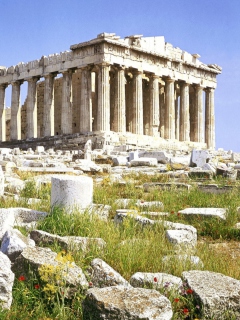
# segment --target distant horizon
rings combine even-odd
[[[216,64],[222,67],[222,74],[217,76],[217,88],[215,92],[216,134],[216,149],[222,148],[236,152],[240,152],[239,122],[240,116],[240,61],[239,57],[240,45],[240,20],[238,16],[240,9],[240,1],[236,0],[229,2],[222,0],[203,0],[199,3],[188,0],[173,0],[166,3],[165,0],[151,0],[151,3],[141,0],[125,0],[117,1],[113,4],[111,0],[102,0],[100,5],[98,0],[83,1],[71,0],[70,4],[60,0],[53,0],[49,3],[45,0],[37,0],[33,2],[29,0],[24,0],[20,3],[13,0],[6,2],[0,2],[1,18],[1,36],[0,65],[7,67],[15,65],[22,61],[25,63],[39,59],[44,56],[69,50],[71,45],[90,40],[103,32],[115,33],[122,38],[132,34],[143,34],[143,37],[154,36],[164,36],[165,41],[190,53],[200,53],[200,61],[206,64]],[[21,103],[23,104],[26,98],[27,87],[25,82],[21,89],[22,96]],[[11,90],[10,85],[6,90],[6,106],[10,106],[10,98]]]

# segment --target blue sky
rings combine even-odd
[[[142,34],[146,36],[164,36],[166,41],[190,53],[197,53],[201,55],[200,61],[208,64],[213,63],[220,65],[223,69],[222,74],[218,76],[218,85],[215,93],[216,127],[216,146],[229,150],[240,152],[240,137],[239,133],[240,109],[240,0],[127,0],[0,0],[0,65],[9,67],[18,63],[38,59],[42,56],[62,51],[69,50],[70,45],[92,39],[102,32],[113,32],[122,37],[133,34]],[[10,86],[7,90],[7,96],[10,96]]]

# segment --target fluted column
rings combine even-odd
[[[215,121],[214,102],[214,89],[212,88],[207,88],[205,91],[205,142],[207,143],[207,147],[210,148],[215,149]]]
[[[200,85],[196,85],[195,88],[195,95],[194,114],[194,118],[193,116],[194,122],[194,141],[197,142],[204,142],[203,135],[203,89]]]
[[[62,89],[62,101],[61,120],[61,128],[62,134],[71,134],[72,132],[72,70],[67,70],[69,71],[62,72],[63,76]]]
[[[179,95],[176,91],[175,89],[175,139],[179,140]]]
[[[184,82],[180,84],[180,127],[179,140],[182,141],[190,141],[190,123],[189,104],[189,84]]]
[[[124,72],[125,72],[123,67],[117,67],[115,73],[115,92],[114,121],[114,131],[119,132],[125,133],[126,131],[126,110],[125,89],[125,76]]]
[[[6,125],[5,108],[5,90],[8,85],[7,84],[4,84],[0,85],[0,127],[1,125],[0,132],[0,141],[6,141]]]
[[[159,100],[160,110],[160,120],[159,118],[160,124],[159,129],[160,133],[160,137],[164,138],[165,136],[165,90],[163,85],[161,83],[160,90]]]
[[[136,72],[133,72],[133,100],[132,111],[133,109],[132,117],[133,115],[132,123],[132,127],[133,133],[142,135],[143,133],[143,101],[142,82],[142,72],[138,71],[134,71]]]
[[[22,82],[18,81],[12,83],[12,87],[11,104],[11,140],[21,140],[21,116],[20,97],[20,86]]]
[[[97,130],[102,131],[110,131],[110,94],[109,73],[109,64],[105,63],[98,65],[98,107],[97,126]]]
[[[43,135],[46,136],[53,136],[54,134],[54,80],[55,74],[50,74],[45,76],[44,96],[44,100],[43,121]]]
[[[80,132],[91,132],[92,130],[92,99],[91,78],[91,71],[88,67],[86,68],[81,69],[81,94],[80,115]]]
[[[159,131],[158,133],[159,125],[159,100],[159,77],[154,75],[153,75],[149,77],[150,84],[150,121],[149,126],[150,124],[150,130],[149,134],[152,136],[159,136]]]
[[[166,102],[165,115],[165,129],[164,131],[165,139],[175,139],[175,105],[174,86],[174,80],[172,79],[166,79],[165,82],[165,92],[166,96],[165,98]]]
[[[27,104],[27,130],[26,137],[29,138],[36,138],[37,136],[37,116],[36,89],[36,84],[38,80],[38,78],[32,78],[28,80],[28,85]]]

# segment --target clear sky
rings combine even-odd
[[[89,40],[96,37],[101,32],[113,32],[122,37],[134,34],[142,34],[146,36],[165,36],[165,41],[190,53],[197,53],[201,55],[200,61],[207,64],[214,63],[223,67],[222,74],[217,77],[218,83],[215,95],[216,133],[216,148],[222,147],[226,150],[240,151],[240,137],[239,133],[240,121],[240,0],[105,0],[0,0],[0,65],[9,67],[20,62],[26,62],[41,58],[41,56],[69,50],[70,45]],[[10,96],[10,85],[7,89],[7,96]],[[6,105],[10,104],[9,97]]]

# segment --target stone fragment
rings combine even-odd
[[[117,211],[116,209],[116,214],[114,217],[114,222],[118,224],[118,223],[122,223],[125,218],[131,218],[135,220],[137,222],[143,225],[143,226],[148,225],[152,225],[156,222],[152,220],[141,216],[139,215],[138,214],[136,210],[126,209],[118,209]]]
[[[211,170],[204,170],[201,168],[191,168],[190,172],[188,172],[188,175],[190,179],[193,179],[198,178],[207,180],[212,179],[213,175],[213,171]]]
[[[137,160],[139,157],[139,152],[137,151],[133,151],[129,152],[129,162],[132,160]]]
[[[232,191],[234,187],[233,186],[229,186],[219,187],[218,185],[214,184],[204,184],[200,185],[199,183],[198,188],[198,189],[204,192],[208,193],[217,194],[221,194],[228,193]]]
[[[187,168],[188,166],[189,168],[190,162],[190,157],[188,156],[175,156],[177,157],[172,157],[170,160],[170,164],[172,169],[175,170],[183,170]]]
[[[152,290],[141,288],[128,288],[121,286],[115,286],[117,287],[99,288],[93,288],[88,290],[85,300],[83,302],[83,320],[89,320],[94,319],[117,320],[121,319],[128,320],[138,320],[142,319],[147,320],[170,320],[173,314],[170,301],[156,290]]]
[[[144,157],[156,158],[159,164],[160,163],[165,164],[169,163],[170,159],[171,159],[172,155],[168,154],[167,152],[161,151],[143,151],[139,152],[139,157],[143,158]]]
[[[3,196],[4,192],[4,183],[5,179],[4,176],[1,165],[0,168],[0,196]]]
[[[128,161],[127,157],[125,156],[116,156],[118,157],[113,157],[112,159],[114,167],[115,166],[126,166]]]
[[[80,209],[84,210],[90,205],[92,204],[93,194],[93,181],[91,177],[81,176],[77,177],[65,175],[60,175],[57,177],[52,177],[51,200],[51,206],[59,206],[64,208],[70,212],[74,209]]]
[[[182,282],[181,278],[174,276],[170,274],[162,273],[150,273],[138,272],[131,276],[130,280],[130,284],[134,287],[150,288],[157,289],[167,289],[167,290],[171,289],[175,289],[177,290],[182,286]]]
[[[204,164],[202,167],[201,167],[203,171],[212,171],[212,172],[215,176],[216,172],[216,168],[212,165],[209,163]]]
[[[183,272],[182,277],[186,281],[189,288],[193,290],[194,296],[202,307],[202,318],[207,319],[207,318],[222,319],[227,319],[227,314],[230,319],[240,319],[240,281],[224,275],[223,274],[207,271],[192,270]],[[223,317],[225,313],[226,317]]]
[[[185,189],[190,190],[191,186],[191,185],[183,183],[173,182],[175,183],[164,183],[155,182],[151,183],[145,183],[143,184],[143,188],[145,192],[149,192],[152,188],[154,188],[162,190],[181,189]]]
[[[57,257],[57,253],[53,252],[50,248],[44,248],[27,246],[23,250],[19,257],[15,261],[12,267],[13,273],[14,271],[17,276],[22,275],[28,276],[29,268],[37,272],[40,266],[47,265],[55,266],[60,266],[61,264]],[[66,262],[64,265],[63,272],[62,276],[66,282],[68,286],[73,286],[73,287],[86,289],[88,287],[88,283],[84,274],[81,268],[77,266],[74,262]]]
[[[9,258],[4,254],[0,251],[0,306],[4,309],[10,309],[12,301],[12,290],[14,279],[14,274],[11,270],[11,262]]]
[[[1,248],[0,247],[1,252],[2,252],[7,255],[12,262],[17,258],[26,246],[35,246],[35,242],[31,239],[28,238],[22,234],[19,230],[15,229],[11,229],[11,230],[6,231],[2,239]]]
[[[191,165],[194,166],[201,167],[205,165],[208,161],[210,157],[209,152],[206,150],[199,150],[193,149],[191,155]]]
[[[103,239],[99,238],[77,237],[79,236],[65,236],[63,237],[53,234],[40,230],[32,230],[30,233],[31,240],[32,238],[38,246],[48,244],[52,245],[55,241],[61,248],[68,251],[77,250],[87,251],[90,246],[94,245],[99,248],[103,249],[106,245],[106,243]]]
[[[184,230],[166,230],[166,236],[170,243],[171,243],[175,246],[174,247],[187,251],[195,248],[197,244],[197,239],[196,234],[190,231]]]
[[[97,258],[93,260],[92,261],[90,265],[89,272],[89,274],[90,278],[93,285],[94,286],[103,288],[104,287],[115,286],[119,285],[126,286],[126,287],[130,286],[129,282],[126,280],[116,271],[104,261],[101,259]]]
[[[150,166],[152,167],[157,166],[157,159],[155,158],[137,158],[139,159],[135,159],[130,161],[130,165],[131,167],[140,166]]]
[[[222,219],[226,219],[227,213],[227,209],[221,208],[187,208],[183,210],[180,210],[179,212],[180,214],[187,215],[196,216],[201,215],[205,217],[217,217]]]
[[[6,231],[11,229],[12,228],[13,228],[15,221],[15,216],[13,211],[8,209],[0,209],[0,240],[1,240]]]
[[[136,202],[136,206],[138,207],[146,210],[147,209],[151,209],[153,208],[163,210],[164,208],[164,206],[162,202],[160,201],[147,201],[139,200]]]
[[[187,268],[203,268],[203,263],[199,257],[197,256],[185,254],[181,254],[177,255],[172,255],[164,256],[163,259],[163,263],[166,265],[172,264],[173,265],[179,264],[180,266],[181,264],[184,269]]]

